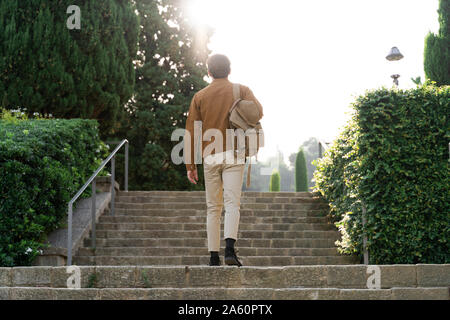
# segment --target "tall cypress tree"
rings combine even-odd
[[[67,8],[74,3],[70,0],[1,0],[0,5],[0,103],[6,108],[24,107],[30,113],[36,112],[49,113],[61,118],[93,118],[99,120],[102,134],[112,130],[122,111],[124,104],[129,100],[133,93],[135,77],[133,62],[136,56],[138,35],[138,20],[131,1],[117,0],[93,0],[75,1],[81,10],[81,29],[68,30],[67,25]]]
[[[425,73],[427,79],[434,81],[439,85],[450,85],[450,9],[450,0],[440,0],[438,14],[439,12],[439,18],[440,28],[438,34],[430,33],[427,36],[425,40],[424,65]]]
[[[211,31],[207,29],[202,33],[187,21],[182,5],[176,0],[144,0],[135,2],[140,16],[141,31],[139,42],[139,50],[136,73],[136,89],[132,101],[127,105],[128,113],[121,123],[121,127],[116,135],[117,139],[127,138],[130,142],[130,188],[142,190],[168,190],[201,189],[203,185],[191,185],[186,177],[185,165],[175,165],[171,159],[172,148],[178,143],[171,141],[172,132],[178,128],[184,129],[191,100],[195,93],[207,85],[203,78],[207,75],[206,62],[209,52],[207,45]],[[199,170],[200,181],[202,181],[202,170]]]
[[[297,154],[295,164],[295,188],[296,192],[307,192],[308,190],[308,184],[307,169],[305,157],[302,147]]]
[[[281,181],[279,172],[274,170],[274,171],[271,176],[270,180],[269,189],[270,192],[279,192],[281,188]]]

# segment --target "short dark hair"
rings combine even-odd
[[[208,70],[211,74],[213,78],[217,79],[222,78],[226,78],[230,73],[230,60],[225,55],[219,54],[213,54],[215,55],[210,56],[207,61]]]

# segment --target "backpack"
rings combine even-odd
[[[259,121],[261,120],[262,116],[255,102],[250,100],[244,100],[240,98],[240,84],[233,84],[233,90],[234,102],[229,112],[229,128],[234,130],[237,129],[241,129],[247,133],[245,137],[245,144],[238,152],[244,152],[244,147],[245,147],[245,158],[256,156],[256,161],[259,148],[264,146],[264,133],[261,125]],[[250,184],[251,162],[250,161],[247,173],[247,179],[246,186],[249,188]],[[237,146],[237,137],[235,137],[235,146]],[[249,142],[256,140],[256,145]]]

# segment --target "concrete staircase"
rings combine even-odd
[[[314,300],[371,299],[378,300],[405,299],[430,299],[449,300],[450,265],[378,265],[378,284],[369,278],[373,275],[372,266],[359,265],[357,258],[339,255],[333,243],[340,237],[335,227],[327,218],[328,206],[311,193],[272,193],[244,192],[242,200],[239,238],[236,244],[244,266],[240,268],[227,266],[213,267],[206,266],[209,260],[206,237],[206,209],[204,192],[173,192],[153,191],[149,192],[119,192],[115,204],[116,211],[114,217],[104,213],[97,225],[97,245],[95,250],[90,248],[90,239],[85,240],[85,246],[78,250],[73,263],[79,267],[80,289],[68,289],[68,279],[72,274],[64,267],[30,267],[0,268],[0,299],[58,299],[90,299],[109,300],[124,299],[243,300]],[[220,257],[223,263],[223,250]]]
[[[87,240],[74,259],[76,265],[207,265],[209,261],[206,236],[206,205],[204,192],[172,192],[164,191],[134,192],[120,192],[116,198],[114,218],[107,213],[101,217],[97,227],[97,237],[96,250],[89,248],[91,241]],[[236,245],[239,251],[238,255],[245,266],[329,265],[337,265],[357,263],[357,258],[339,255],[334,244],[339,237],[338,231],[327,219],[328,206],[317,197],[310,193],[279,192],[275,193],[253,192],[244,192],[241,202],[241,211],[240,228]],[[221,254],[223,259],[223,247]]]
[[[449,300],[450,272],[450,265],[379,265],[380,283],[379,289],[368,289],[367,282],[369,275],[367,266],[356,265],[323,266],[248,267],[156,266],[80,266],[80,289],[67,289],[68,276],[66,267],[30,267],[0,268],[0,300],[22,300],[26,299],[43,300],[138,300],[142,299],[163,300],[323,300],[397,300],[418,299]]]

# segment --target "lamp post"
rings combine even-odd
[[[386,57],[387,60],[390,61],[397,61],[401,60],[404,56],[402,55],[397,47],[392,47],[389,53]],[[399,84],[398,79],[401,76],[398,74],[394,74],[390,77],[394,79],[393,80],[394,85],[398,87]]]

